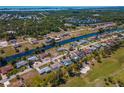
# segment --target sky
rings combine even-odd
[[[0,6],[124,6],[124,0],[0,0]]]

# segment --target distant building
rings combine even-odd
[[[17,32],[14,31],[5,31],[9,34],[13,34]]]
[[[72,24],[67,23],[63,24],[68,27],[72,26]]]

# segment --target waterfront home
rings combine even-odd
[[[28,62],[26,61],[21,61],[16,63],[16,68],[19,68],[28,64]]]
[[[6,41],[0,41],[0,47],[7,47],[8,46],[8,42]]]
[[[71,34],[68,32],[66,32],[60,35],[60,37],[70,36],[69,35]]]
[[[40,71],[38,71],[40,74],[47,73],[51,72],[53,70],[49,67],[47,66],[45,67],[38,70]]]
[[[50,44],[51,44],[55,43],[55,39],[51,38],[46,38],[48,39],[44,42],[49,45]]]
[[[55,39],[55,41],[60,41],[62,39],[58,37],[57,37],[53,39]]]
[[[87,39],[90,41],[92,41],[97,39],[97,37],[95,36],[93,36]]]
[[[32,44],[38,44],[40,42],[35,38],[27,38],[28,41]]]
[[[76,42],[74,42],[70,45],[75,48],[76,47],[78,46],[78,43]]]
[[[90,42],[87,40],[80,40],[78,43],[78,45],[88,44]]]
[[[31,44],[38,44],[40,42],[37,40],[31,40]]]
[[[39,59],[35,56],[32,56],[27,59],[29,61],[34,61]]]
[[[73,63],[68,57],[67,59],[63,59],[61,62],[63,65],[68,66],[72,64]]]
[[[6,74],[12,70],[13,70],[13,66],[12,65],[8,65],[0,68],[0,73],[4,75],[5,74]]]

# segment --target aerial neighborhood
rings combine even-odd
[[[98,71],[106,66],[106,70],[112,67],[111,66],[107,68],[106,64],[110,65],[109,61],[105,63],[104,60],[110,60],[108,59],[117,53],[113,53],[119,50],[124,44],[124,28],[123,21],[119,21],[122,17],[119,11],[115,11],[117,12],[110,11],[112,14],[107,13],[107,10],[97,9],[95,10],[71,10],[47,11],[29,12],[27,11],[23,13],[23,11],[19,12],[13,11],[15,12],[3,12],[5,13],[0,12],[0,44],[0,86],[9,87],[29,87],[54,86],[52,87],[59,86],[69,86],[73,86],[73,84],[68,82],[74,78],[80,78],[85,81],[84,86],[87,86],[86,80],[88,76],[89,83],[93,78],[97,77],[97,73],[101,75],[101,72],[93,72],[96,74],[92,74],[92,72],[99,67],[101,67]],[[113,83],[109,82],[110,77],[109,79],[104,78],[107,79],[102,81],[106,82],[99,85],[104,86],[115,86],[118,84],[118,86],[124,86],[124,83]],[[79,79],[76,81],[80,84],[84,84],[79,81]],[[103,74],[107,77],[107,75],[103,70]],[[108,18],[108,16],[115,16],[112,18]],[[91,75],[95,76],[90,78],[90,74]],[[119,17],[115,14],[116,12],[119,16]],[[112,70],[113,72],[116,70]]]

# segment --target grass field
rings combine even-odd
[[[95,87],[96,86],[105,86],[104,79],[105,78],[110,76],[114,76],[115,74],[115,78],[118,78],[124,81],[123,79],[124,77],[124,69],[123,71],[124,65],[124,47],[122,46],[121,48],[117,50],[114,54],[111,55],[111,57],[103,59],[103,61],[102,59],[103,63],[97,63],[87,75],[82,77],[76,77],[69,79],[69,81],[64,85],[61,86],[67,87],[65,86],[70,87],[68,86],[72,87],[91,86]]]

